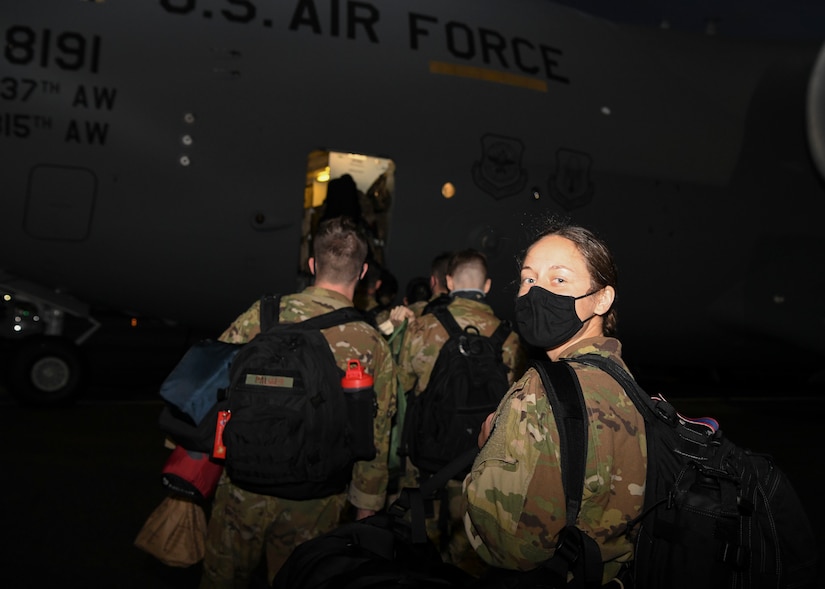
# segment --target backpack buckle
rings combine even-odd
[[[571,533],[578,533],[577,531],[571,530],[569,526],[562,529],[561,531],[555,548],[554,557],[558,556],[560,558],[571,565],[575,563],[578,559],[580,552],[575,542],[569,542],[568,539]]]
[[[481,346],[478,341],[475,342],[477,346],[473,347],[473,342],[468,336],[472,335],[475,336],[480,336],[480,331],[475,326],[469,325],[464,329],[465,333],[458,337],[458,346],[460,353],[464,356],[470,356],[476,354],[481,353]]]

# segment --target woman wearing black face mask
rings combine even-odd
[[[464,485],[468,507],[464,522],[469,539],[480,556],[491,565],[505,569],[531,570],[553,555],[566,514],[558,450],[559,436],[539,374],[532,368],[512,386],[495,413],[488,417],[478,441],[482,448]],[[545,231],[527,250],[521,266],[519,296],[516,302],[516,325],[523,340],[542,349],[551,361],[594,352],[611,358],[622,364],[620,342],[612,336],[617,323],[613,306],[616,295],[617,276],[612,257],[606,245],[585,228],[569,226]],[[578,527],[597,540],[604,565],[604,583],[615,577],[633,554],[632,542],[622,534],[625,524],[641,512],[646,471],[643,420],[620,386],[601,370],[574,363],[590,419],[584,489]]]

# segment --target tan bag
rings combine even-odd
[[[187,499],[168,495],[149,516],[136,538],[134,545],[154,556],[166,565],[178,567],[187,567],[197,563],[203,558],[205,550],[206,528],[206,518],[201,506]]]

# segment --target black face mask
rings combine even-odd
[[[599,290],[577,297],[559,295],[537,286],[532,286],[527,293],[517,298],[515,305],[515,319],[518,332],[521,338],[529,344],[546,350],[555,348],[569,340],[584,326],[584,322],[577,315],[575,305],[576,300],[590,296]]]

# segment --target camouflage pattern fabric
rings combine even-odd
[[[346,500],[356,507],[377,511],[385,506],[388,478],[387,462],[391,421],[396,408],[396,380],[394,364],[387,342],[374,328],[364,322],[353,322],[323,330],[339,367],[346,370],[348,359],[357,359],[373,377],[378,407],[374,423],[374,434],[377,453],[375,459],[356,463],[353,468],[352,480],[346,494],[315,500],[295,501],[247,492],[233,485],[225,474],[214,500],[208,532],[202,587],[233,587],[233,579],[247,578],[258,564],[262,549],[266,550],[270,582],[297,543],[317,536],[337,526]],[[344,307],[352,307],[351,301],[339,293],[311,285],[300,293],[281,297],[280,322],[298,322]],[[246,343],[260,332],[260,300],[256,302],[235,320],[219,339],[230,343]]]
[[[424,309],[429,301],[417,301],[407,306],[412,311],[416,318],[420,317]],[[432,300],[438,296],[434,295],[430,300]]]
[[[399,382],[403,392],[415,389],[417,395],[425,390],[440,350],[448,338],[448,333],[435,316],[429,314],[418,317],[407,329],[398,362]],[[489,305],[483,302],[456,297],[447,307],[462,329],[469,325],[475,325],[484,336],[491,336],[500,322]],[[508,379],[511,383],[524,370],[525,356],[516,333],[512,332],[505,341],[502,350],[503,361],[510,369]]]
[[[256,494],[233,486],[224,473],[216,490],[213,509],[210,518],[200,589],[228,589],[237,587],[258,586],[252,580],[260,564],[262,555],[266,555],[268,584],[272,584],[274,577],[297,545],[338,527],[346,501],[345,493],[321,499],[305,501],[294,501]]]
[[[427,314],[419,317],[407,327],[398,361],[398,373],[399,387],[402,392],[414,390],[417,396],[425,390],[440,350],[449,337],[447,331],[434,315]],[[464,513],[459,481],[450,481],[446,487],[450,503],[449,549],[443,555],[446,561],[460,566],[472,574],[476,574],[480,568],[477,559],[467,541],[461,520]],[[462,329],[468,325],[475,325],[483,335],[490,336],[498,326],[500,322],[489,305],[483,302],[458,297],[447,306]],[[525,363],[525,355],[517,335],[513,331],[502,345],[502,359],[510,369],[508,380],[512,383],[515,377],[523,371]],[[405,471],[399,482],[400,487],[418,487],[419,473],[416,467],[406,460]],[[440,507],[439,501],[434,501],[434,511],[436,517],[428,518],[427,525],[429,536],[438,546],[439,538],[437,515]]]
[[[405,389],[399,385],[399,390],[402,394],[398,394],[397,411],[393,423],[391,434],[390,454],[389,458],[390,476],[397,482],[401,478],[399,474],[405,466],[403,461],[398,453],[406,409],[406,397],[403,393]],[[393,333],[387,340],[391,348],[393,358],[397,365],[404,339],[410,324],[416,319],[411,319],[396,327]],[[415,318],[419,318],[429,301],[417,301],[407,306],[413,313]],[[433,295],[430,300],[434,300],[439,295]]]
[[[468,507],[464,520],[468,538],[478,554],[489,564],[507,569],[530,570],[553,555],[558,533],[565,524],[566,513],[560,466],[559,438],[540,376],[531,368],[510,390],[498,408],[492,433],[463,483]],[[590,420],[586,470],[581,510],[576,524],[599,543],[605,565],[604,582],[616,576],[622,563],[632,559],[633,542],[623,535],[626,523],[641,512],[646,476],[646,443],[643,419],[617,382],[597,368],[573,364],[583,391]],[[562,353],[562,358],[595,352],[612,358],[621,364],[621,344],[617,339],[600,337],[584,340]]]
[[[365,305],[362,310],[366,318],[371,316],[370,321],[373,321],[375,326],[378,327],[385,321],[389,320],[391,307],[379,308],[379,303],[372,297],[367,300]]]
[[[390,319],[390,314],[391,308],[386,308],[382,309],[375,314],[375,322],[376,326],[381,326],[382,324]]]
[[[414,317],[395,329],[390,342],[394,358],[397,362],[400,356],[402,343],[407,331],[409,330],[409,325],[420,317],[429,301],[418,301],[406,306],[413,313]],[[436,295],[429,300],[435,299],[438,296]]]

